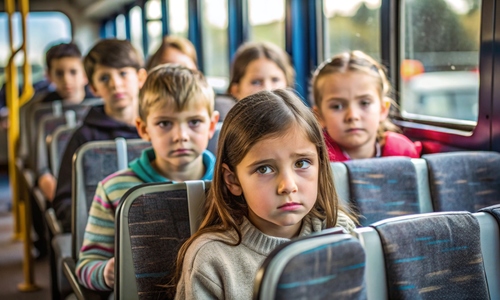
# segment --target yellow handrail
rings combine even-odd
[[[11,53],[7,67],[7,104],[9,111],[8,147],[9,159],[9,175],[11,187],[13,203],[14,223],[14,238],[18,239],[22,238],[24,242],[23,252],[24,256],[23,264],[24,278],[24,282],[18,285],[18,289],[25,292],[32,291],[39,289],[34,282],[33,261],[31,253],[32,242],[31,239],[31,219],[29,195],[26,188],[20,189],[20,180],[21,176],[20,171],[16,166],[17,158],[17,151],[19,140],[19,110],[20,106],[26,103],[32,97],[34,92],[31,80],[31,68],[28,57],[27,48],[27,17],[29,10],[29,0],[19,0],[19,6],[21,13],[23,43],[19,49],[14,50],[13,37],[13,24],[12,19],[14,12],[15,0],[6,0],[5,5],[8,16],[9,34],[9,38]],[[15,64],[15,57],[21,51],[24,55],[23,74],[24,78],[23,91],[19,99],[17,79],[17,68]]]

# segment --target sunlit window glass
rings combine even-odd
[[[132,44],[141,54],[144,53],[143,45],[142,40],[143,31],[142,18],[142,9],[138,6],[134,6],[130,11],[130,26],[131,42]]]
[[[407,118],[432,121],[468,124],[475,125],[478,116],[479,62],[481,0],[407,0],[403,1],[402,12],[403,19],[401,33],[400,91],[402,115]]]
[[[33,74],[33,83],[44,79],[45,53],[52,44],[65,42],[66,43],[71,41],[72,37],[71,22],[65,14],[58,12],[31,12],[27,21],[27,25],[28,39],[27,43],[28,47],[29,60],[32,66]],[[8,34],[0,34],[0,86],[5,82],[4,66],[5,67],[11,54]],[[15,13],[13,17],[14,46],[17,48],[21,45],[22,39],[21,26],[21,22],[19,13]],[[8,18],[6,13],[0,13],[0,32],[8,32]],[[16,55],[16,65],[21,65],[24,59],[22,55]]]
[[[122,14],[121,14],[117,16],[115,20],[116,32],[116,38],[121,39],[126,39],[126,23],[125,16]]]
[[[203,49],[204,71],[210,84],[217,90],[221,91],[227,88],[229,71],[228,52],[228,11],[227,0],[204,0],[202,3],[203,12],[202,23]]]
[[[285,49],[285,0],[248,0],[249,20],[249,39],[253,41],[264,41],[271,42]]]
[[[175,35],[181,36],[187,38],[188,36],[188,29],[189,25],[188,20],[188,4],[187,0],[176,0],[174,1],[169,1],[168,13],[169,15],[169,30],[170,34]]]
[[[324,49],[325,59],[341,52],[353,50],[360,50],[368,54],[379,61],[380,57],[380,12],[381,0],[351,0],[347,1],[331,0],[324,0],[323,5],[323,11],[325,19],[324,32]]]
[[[162,39],[162,22],[160,21],[148,21],[147,25],[147,29],[149,38],[148,40],[149,44],[148,50],[148,54],[152,54],[153,53],[157,50],[161,43]]]
[[[160,0],[150,0],[146,2],[145,6],[147,19],[150,20],[160,20],[162,17],[161,4]]]

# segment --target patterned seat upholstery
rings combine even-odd
[[[496,204],[500,204],[500,154],[495,152],[478,151],[474,152],[469,151],[467,152],[458,152],[424,155],[423,158],[427,161],[429,172],[429,180],[432,199],[435,211],[454,211],[465,210],[470,212],[474,212],[482,208]]]
[[[434,213],[400,217],[382,221],[372,225],[380,236],[383,248],[389,299],[489,299],[489,294],[481,249],[480,236],[480,228],[477,220],[472,214],[465,212],[452,212],[448,213]]]
[[[334,228],[334,231],[328,230],[319,234],[297,239],[282,245],[273,251],[266,259],[257,273],[254,285],[254,299],[268,300],[277,299],[366,299],[364,274],[365,270],[365,253],[359,241],[351,236],[343,233],[342,229]]]
[[[344,162],[348,171],[350,191],[350,201],[361,215],[360,222],[363,226],[391,217],[410,214],[421,213],[420,209],[417,178],[417,174],[414,165],[410,159],[405,157],[384,157],[380,158],[353,160]]]
[[[189,181],[175,184],[164,183],[144,184],[133,188],[124,195],[117,211],[115,260],[115,299],[172,299],[175,294],[175,287],[169,288],[165,287],[170,281],[174,268],[178,250],[182,244],[198,227],[205,198],[205,189],[209,187],[209,182],[199,181]]]

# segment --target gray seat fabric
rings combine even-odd
[[[175,184],[163,183],[144,184],[130,189],[122,199],[117,211],[115,262],[115,296],[119,299],[172,299],[175,294],[175,287],[169,288],[164,287],[170,282],[173,273],[178,250],[182,244],[197,228],[197,222],[193,225],[192,218],[200,213],[193,210],[193,203],[200,202],[196,210],[202,210],[205,196],[205,188],[209,187],[209,182],[197,181],[188,182]],[[191,188],[192,183],[197,185],[202,189]],[[196,196],[192,193],[202,193]]]
[[[429,172],[429,181],[433,204],[435,211],[452,211],[465,210],[470,212],[474,212],[482,208],[496,204],[500,204],[500,154],[495,152],[478,151],[474,152],[469,151],[467,152],[461,152],[445,153],[425,155],[422,157],[427,161]]]
[[[372,225],[379,233],[383,248],[386,269],[389,299],[489,299],[489,295],[480,243],[480,230],[478,222],[472,214],[465,212],[452,212],[448,213],[435,213],[401,217],[385,220]]]
[[[367,299],[364,276],[365,268],[365,253],[359,241],[351,236],[343,233],[341,228],[340,232],[325,232],[291,241],[275,249],[266,259],[257,273],[254,285],[254,299],[268,300],[275,299]]]
[[[220,115],[219,120],[219,122],[223,122],[225,118],[225,117],[231,108],[236,104],[236,100],[230,95],[224,94],[218,94],[220,95],[216,95],[214,103],[214,110],[218,111]]]
[[[53,175],[57,178],[58,177],[58,173],[60,166],[60,162],[65,149],[72,135],[76,128],[77,127],[71,127],[64,125],[59,127],[53,132],[49,147],[50,164]]]
[[[420,209],[418,190],[417,175],[413,164],[410,158],[402,157],[384,157],[380,158],[345,161],[349,177],[350,195],[350,200],[361,215],[359,219],[362,226],[391,217],[410,214],[419,213]]]
[[[208,143],[207,149],[215,155],[217,155],[217,148],[220,131],[222,127],[223,122],[218,122],[216,126],[216,128],[213,136],[209,141],[209,145]]]
[[[72,229],[73,239],[73,258],[78,259],[78,253],[82,245],[84,233],[88,218],[88,214],[98,183],[109,175],[120,170],[117,155],[117,147],[115,141],[97,141],[87,143],[82,146],[76,151],[73,162],[72,213],[72,219],[73,225]],[[140,157],[143,150],[150,147],[150,143],[139,139],[130,139],[126,141],[127,149],[127,161],[129,162],[136,158]]]

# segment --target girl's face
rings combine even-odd
[[[331,138],[341,146],[349,155],[352,159],[373,157],[375,154],[375,144],[377,132],[380,122],[387,118],[389,112],[390,102],[381,99],[380,93],[375,80],[372,76],[359,72],[353,71],[349,71],[345,73],[335,73],[326,75],[320,79],[318,87],[322,96],[320,107],[314,108],[320,119],[320,123],[327,131]]]
[[[273,90],[287,87],[286,76],[282,69],[273,61],[263,57],[252,61],[247,65],[244,76],[236,83],[231,86],[231,93],[238,101],[250,95],[263,90]]]
[[[316,146],[309,140],[303,130],[293,125],[287,132],[276,137],[266,138],[256,143],[236,167],[236,173],[231,172],[227,166],[223,163],[223,174],[226,185],[231,193],[236,196],[243,195],[248,207],[249,213],[248,218],[252,224],[265,234],[278,237],[290,238],[297,235],[301,227],[301,221],[313,207],[316,201],[318,192],[319,162]]]

